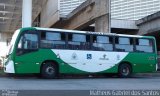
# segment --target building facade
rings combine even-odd
[[[60,16],[62,17],[66,17],[66,15],[67,15],[73,11],[73,10],[87,0],[59,0],[59,5],[60,9],[59,7],[60,11]]]
[[[116,19],[122,19],[137,20],[149,15],[154,13],[158,11],[160,11],[160,0],[111,0],[111,18]]]
[[[154,13],[158,11],[160,11],[160,0],[111,0],[111,18],[116,19],[124,19],[133,20],[137,20]],[[59,1],[60,13],[61,17],[64,17],[74,10],[75,8],[85,1],[87,0],[61,0]]]

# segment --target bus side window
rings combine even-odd
[[[116,51],[125,52],[133,52],[133,38],[125,37],[116,37],[115,40],[115,45]]]
[[[38,49],[38,35],[37,34],[25,33],[25,34],[21,36],[19,41],[18,44],[16,52],[16,55],[19,56],[26,53],[30,52],[35,51]]]
[[[21,37],[18,44],[18,49],[22,49],[23,47],[23,41],[22,43],[23,39],[22,41],[23,37]]]
[[[82,34],[68,34],[68,48],[74,50],[86,50],[87,49],[86,46],[86,35]]]
[[[93,50],[98,51],[112,51],[113,49],[113,37],[105,36],[93,36],[93,42],[92,46]]]
[[[65,33],[61,33],[51,32],[41,32],[41,46],[42,48],[46,48],[61,49],[65,49],[65,44],[66,44],[65,40],[66,36],[65,38]]]
[[[150,39],[139,39],[141,38],[138,39],[137,37],[136,42],[136,52],[145,52],[150,53],[154,52],[153,49],[153,41]]]
[[[53,43],[52,48],[57,49],[65,49],[66,42],[65,41],[65,33],[55,33],[53,34],[52,32],[53,35],[49,34],[47,35],[51,36],[55,35],[53,36],[55,37],[51,37],[55,39],[51,39],[53,40],[52,43],[52,45]]]
[[[35,34],[24,34],[24,37],[22,42],[24,42],[24,49],[38,49],[38,36]]]

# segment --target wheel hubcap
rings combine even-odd
[[[130,68],[126,67],[122,69],[122,74],[126,76],[129,74],[129,69]]]
[[[55,71],[53,67],[49,67],[46,69],[46,73],[50,75],[54,74],[54,70]]]

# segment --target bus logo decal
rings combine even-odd
[[[92,54],[87,54],[87,59],[92,59]]]
[[[109,60],[109,57],[108,59],[106,54],[105,53],[102,57],[102,58],[99,59],[102,60]]]
[[[117,60],[120,60],[120,55],[117,55]]]
[[[73,53],[72,55],[72,59],[75,60],[79,59],[78,58],[76,53]]]

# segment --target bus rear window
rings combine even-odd
[[[154,52],[153,48],[154,50],[153,46],[154,48],[153,40],[149,39],[136,39],[136,51],[139,52],[143,52],[152,53]]]

